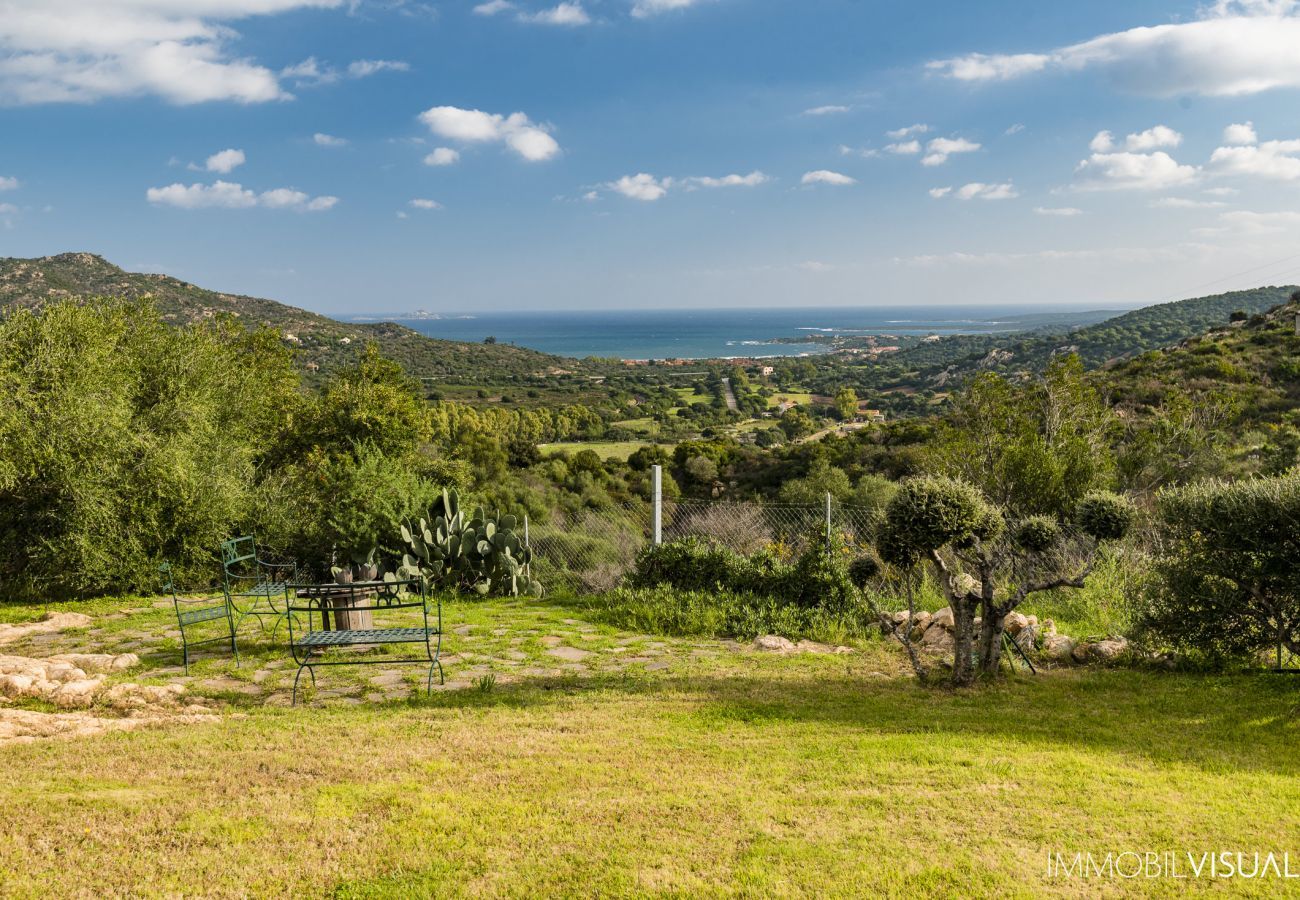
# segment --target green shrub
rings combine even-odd
[[[1107,491],[1094,491],[1084,496],[1076,508],[1075,515],[1076,522],[1085,533],[1100,541],[1112,541],[1122,539],[1132,527],[1136,513],[1132,503],[1126,498]]]
[[[1060,529],[1056,521],[1048,517],[1042,516],[1032,516],[1017,523],[1014,534],[1015,541],[1026,550],[1036,553],[1043,553],[1050,549],[1057,544],[1061,536]]]

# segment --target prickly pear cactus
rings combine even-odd
[[[423,577],[430,586],[461,591],[471,591],[484,596],[491,594],[514,596],[522,594],[541,595],[543,589],[531,576],[532,552],[517,534],[518,519],[511,515],[489,515],[481,505],[468,514],[461,506],[457,491],[445,491],[428,513],[428,517],[402,525],[401,535],[406,551],[395,577],[399,579]]]

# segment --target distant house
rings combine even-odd
[[[349,345],[353,341],[348,337],[344,337],[339,340],[339,343],[343,345]]]
[[[775,370],[772,366],[765,365],[760,368],[759,372],[762,377],[767,377],[773,375]]]

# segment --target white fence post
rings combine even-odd
[[[652,471],[653,496],[652,501],[652,530],[653,542],[656,546],[662,543],[662,467],[654,464]]]
[[[825,499],[825,510],[826,542],[828,553],[832,547],[832,495],[827,491]]]
[[[524,546],[531,548],[529,533],[529,518],[526,513],[524,516]]]

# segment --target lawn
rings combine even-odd
[[[223,701],[221,721],[0,747],[0,892],[7,895],[578,896],[1173,896],[1214,889],[1278,897],[1277,881],[1083,881],[1045,877],[1047,853],[1165,850],[1291,851],[1293,871],[1300,860],[1300,772],[1297,681],[1275,676],[1204,676],[1119,670],[1060,670],[959,694],[917,686],[889,645],[872,640],[846,655],[771,655],[731,641],[635,634],[586,619],[581,604],[496,600],[447,605],[449,685],[427,699],[414,690],[416,666],[395,677],[382,667],[326,670],[298,708],[286,708],[287,654],[253,629],[242,644],[243,666],[215,653],[202,657],[186,685]],[[97,617],[91,627],[5,645],[5,653],[133,649],[152,679],[180,681],[169,609],[151,600],[60,606]],[[3,607],[4,620],[32,619],[39,609]]]
[[[782,391],[774,394],[768,398],[768,406],[774,408],[785,402],[792,402],[798,405],[811,405],[813,401],[813,394],[805,391]]]
[[[550,455],[560,452],[575,453],[585,450],[591,450],[603,459],[611,459],[615,458],[625,460],[633,453],[642,447],[647,446],[649,441],[631,441],[595,442],[558,442],[538,445],[539,451],[544,455]]]

